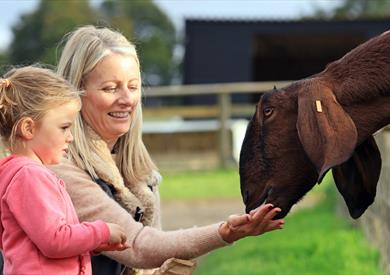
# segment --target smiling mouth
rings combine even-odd
[[[130,114],[130,112],[111,112],[109,113],[108,114],[108,115],[114,118],[128,118]]]

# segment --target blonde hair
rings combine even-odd
[[[82,89],[84,79],[104,57],[113,53],[117,53],[126,56],[132,56],[139,65],[139,61],[135,46],[128,41],[121,33],[105,28],[98,28],[94,26],[84,26],[65,36],[63,42],[66,42],[59,61],[57,71],[63,76],[71,82],[77,89]],[[117,153],[117,164],[121,174],[127,182],[136,182],[145,181],[156,168],[142,140],[142,113],[141,104],[138,104],[132,117],[131,130],[119,138],[115,146]],[[73,128],[73,134],[75,141],[70,146],[70,156],[77,166],[89,172],[92,177],[98,178],[95,168],[97,164],[92,156],[94,148],[91,137],[89,137],[85,122],[80,113]]]
[[[36,66],[30,66],[12,69],[4,75],[4,79],[1,81],[0,88],[0,135],[5,146],[12,150],[17,140],[17,127],[22,118],[31,117],[34,121],[38,121],[50,110],[73,100],[80,102],[79,93],[69,82],[49,69]]]

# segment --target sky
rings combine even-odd
[[[209,18],[216,19],[220,18],[229,19],[294,19],[311,12],[315,6],[319,6],[328,9],[333,7],[340,3],[341,0],[155,0],[156,3],[169,15],[176,26],[179,32],[183,30],[185,18],[196,18],[205,19]],[[20,15],[30,12],[36,8],[39,2],[38,0],[0,0],[0,9],[1,13],[0,20],[0,50],[7,48],[12,38],[12,32],[11,28],[18,22]],[[98,4],[102,0],[91,0],[94,5]],[[133,1],[141,1],[139,0],[130,0]]]

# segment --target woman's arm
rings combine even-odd
[[[217,248],[227,245],[219,233],[220,223],[207,226],[181,230],[164,232],[150,227],[145,227],[140,223],[134,221],[133,217],[116,202],[112,199],[91,179],[87,173],[72,164],[69,162],[50,167],[58,176],[64,180],[68,191],[78,214],[80,221],[88,221],[101,220],[121,225],[126,230],[127,240],[131,247],[129,249],[119,252],[104,252],[104,254],[117,261],[128,266],[138,268],[151,268],[160,266],[166,260],[173,257],[187,259],[197,257]]]

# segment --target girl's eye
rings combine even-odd
[[[271,107],[266,107],[265,109],[264,107],[263,113],[265,117],[267,117],[271,116],[271,115],[273,112],[273,108]]]

